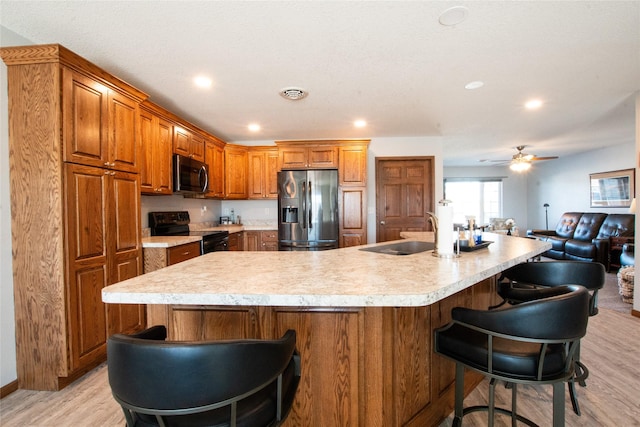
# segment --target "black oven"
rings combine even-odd
[[[228,251],[228,237],[229,233],[226,231],[191,231],[188,235],[197,235],[202,236],[201,247],[201,253],[204,254],[211,252],[220,251]]]
[[[212,230],[190,230],[189,225],[190,219],[188,211],[176,211],[174,212],[149,212],[149,225],[152,236],[199,236],[202,238],[201,243],[201,254],[217,251],[228,251],[228,231]]]

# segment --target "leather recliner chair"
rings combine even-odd
[[[631,214],[615,214],[568,212],[563,214],[555,230],[528,230],[526,235],[550,242],[553,247],[542,255],[559,260],[593,261],[602,263],[608,271],[609,269],[610,237],[633,237],[634,233],[635,216]]]

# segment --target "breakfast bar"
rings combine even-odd
[[[391,242],[318,252],[215,252],[106,287],[102,293],[104,303],[147,304],[147,324],[165,324],[172,340],[205,340],[247,338],[266,339],[280,337],[288,328],[297,330],[297,345],[302,361],[302,378],[291,413],[285,422],[285,426],[421,426],[436,425],[452,411],[454,368],[452,363],[434,354],[432,347],[433,330],[448,322],[452,306],[464,306],[485,309],[495,301],[495,276],[507,268],[535,257],[549,249],[549,243],[524,238],[487,234],[484,239],[493,242],[487,248],[463,253],[457,258],[436,258],[430,250],[406,255],[369,251]],[[469,372],[468,391],[472,390],[481,378]]]

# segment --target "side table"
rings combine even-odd
[[[625,243],[634,243],[634,237],[610,237],[609,260],[609,270],[612,270],[614,268],[620,268],[620,256],[622,252],[622,248]]]

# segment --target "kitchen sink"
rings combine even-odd
[[[401,242],[372,247],[361,248],[360,250],[391,255],[409,255],[435,249],[435,244],[431,242],[415,241],[407,241],[405,242]]]

